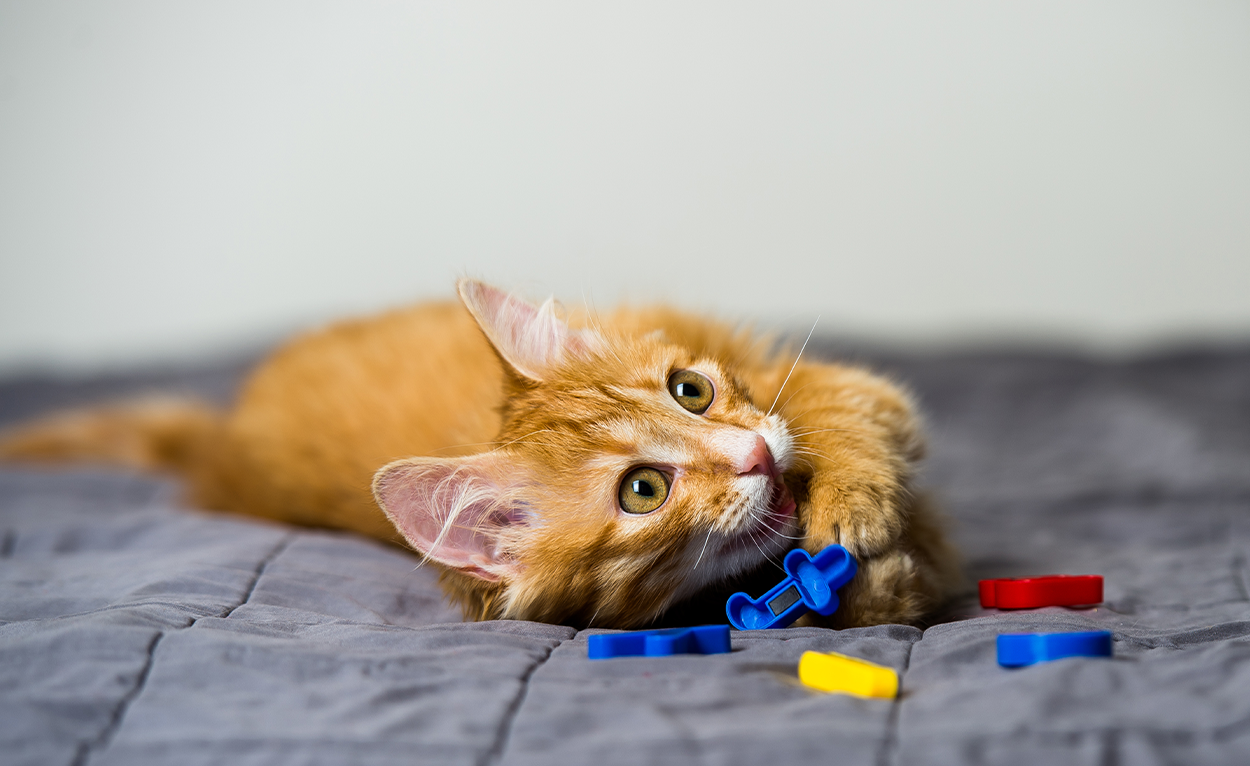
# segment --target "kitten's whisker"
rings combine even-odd
[[[499,441],[487,441],[489,442],[469,443],[451,445],[431,449],[430,451],[436,453],[468,447],[484,446],[491,445],[499,445]]]
[[[804,452],[803,455],[807,458],[818,460],[822,460],[830,462],[836,462],[833,458],[825,454],[813,452]],[[809,466],[814,465],[810,460],[808,463]]]
[[[797,365],[812,335],[819,320],[819,314],[807,337],[801,347],[791,368],[778,391],[773,403],[768,410],[767,415],[771,415],[780,397],[780,396]]]
[[[801,536],[795,536],[784,534],[784,530],[786,529],[785,517],[781,514],[769,508],[766,512],[768,517],[772,519],[781,519],[781,531],[773,532],[774,536],[781,538],[793,540],[801,540],[805,538]]]
[[[804,454],[811,456],[820,457],[832,461],[835,459],[828,454],[812,447],[803,446],[794,448],[795,453]]]
[[[704,544],[695,565],[694,566],[691,571],[697,570],[703,556],[710,541],[710,538],[714,530],[710,528]]]
[[[810,383],[804,385],[793,391],[782,405],[782,409],[785,409],[797,394],[801,392],[806,388],[810,386]],[[795,418],[807,413],[810,409],[792,417]]]
[[[757,515],[753,507],[748,506],[747,511],[750,518],[756,528],[747,533],[752,543],[761,554],[762,559],[780,571],[785,572],[784,568],[773,559],[762,546],[760,532],[763,531],[766,538],[775,534]],[[766,508],[765,513],[771,515],[775,513],[770,509]],[[759,529],[758,526],[764,526],[764,530]]]
[[[806,454],[817,455],[825,457],[828,457],[828,455],[814,447],[803,445],[794,447],[794,451]]]
[[[763,548],[758,539],[753,538],[752,541],[761,554],[761,556],[779,571],[785,573],[785,568],[775,561],[772,558]]]
[[[484,442],[455,444],[442,447],[434,448],[430,451],[436,453],[468,447],[483,446],[494,445],[495,449],[499,449],[511,445],[538,433],[551,431],[553,429],[539,429],[505,443],[497,440]]]
[[[501,449],[521,441],[534,435],[545,432],[553,432],[553,429],[545,428],[533,431],[515,439],[501,445],[498,449]]]
[[[825,428],[823,429],[811,429],[804,431],[793,431],[794,435],[800,438],[820,433],[833,432],[845,432],[872,435],[867,431],[858,429],[838,428]]]

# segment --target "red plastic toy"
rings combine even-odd
[[[1041,577],[1014,579],[1007,578],[979,581],[980,605],[986,608],[1015,609],[1036,608],[1050,606],[1082,606],[1098,604],[1103,601],[1103,577],[1098,575],[1050,575]]]

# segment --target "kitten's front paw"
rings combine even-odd
[[[905,525],[903,515],[897,502],[890,498],[866,491],[848,492],[832,486],[812,492],[805,522],[808,542],[804,547],[814,554],[830,544],[840,544],[858,559],[866,559],[886,551],[897,544]]]
[[[909,554],[896,550],[861,563],[857,575],[842,593],[842,605],[832,618],[837,627],[846,627],[896,623],[911,624],[921,618],[929,606],[928,599],[921,591],[916,562]]]

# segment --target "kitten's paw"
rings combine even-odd
[[[842,604],[832,618],[838,627],[862,626],[892,623],[912,624],[921,618],[930,605],[919,587],[916,563],[909,554],[897,550],[860,562],[858,574],[842,592]]]
[[[842,545],[857,559],[866,559],[882,553],[897,545],[905,526],[905,520],[897,502],[869,492],[846,492],[831,489],[813,494],[805,523],[808,543],[805,548],[814,553],[833,543]]]

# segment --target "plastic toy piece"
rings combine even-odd
[[[617,657],[638,656],[656,657],[680,654],[711,654],[728,653],[730,649],[729,627],[725,625],[709,625],[699,627],[628,632],[624,633],[592,635],[588,640],[588,655],[590,659],[608,659]]]
[[[860,697],[894,699],[897,695],[899,685],[897,673],[893,669],[863,660],[836,653],[824,653],[808,651],[801,656],[798,668],[799,679],[806,685],[822,691],[849,694]]]
[[[835,544],[827,547],[813,557],[800,548],[790,551],[783,560],[783,568],[788,576],[758,599],[753,599],[743,592],[734,593],[727,601],[726,612],[730,623],[739,630],[748,630],[786,627],[810,610],[826,616],[832,614],[839,606],[837,590],[853,578],[857,570],[856,562],[846,549]]]
[[[979,586],[981,606],[987,608],[1014,609],[1035,608],[1049,606],[1082,606],[1098,604],[1103,601],[1103,577],[1098,575],[1049,575],[1036,578],[981,580]]]
[[[1112,634],[1108,631],[1085,631],[1044,634],[1002,634],[997,637],[997,649],[998,663],[1004,667],[1021,667],[1069,657],[1112,657]]]

